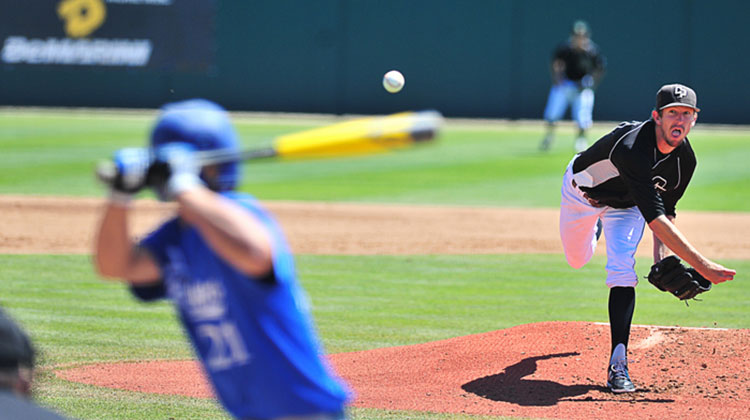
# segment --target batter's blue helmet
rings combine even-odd
[[[166,104],[162,107],[162,111],[151,133],[150,145],[154,148],[168,143],[179,142],[191,144],[199,151],[206,151],[224,149],[239,151],[239,146],[236,133],[226,110],[217,104],[204,99],[193,99]],[[232,190],[236,187],[240,176],[240,162],[229,162],[218,165],[218,176],[214,179],[203,179],[211,189],[218,191]]]

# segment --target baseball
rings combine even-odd
[[[396,93],[400,91],[403,87],[405,83],[404,77],[399,71],[395,70],[391,70],[386,73],[383,78],[383,85],[386,91],[392,93]]]

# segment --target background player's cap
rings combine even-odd
[[[574,35],[585,36],[589,36],[590,34],[590,30],[588,25],[585,21],[581,20],[576,20],[573,24],[571,28],[571,34]]]
[[[694,90],[682,84],[669,84],[661,87],[657,93],[656,98],[656,110],[660,111],[665,108],[673,106],[684,106],[692,108],[697,112],[701,111],[697,106],[697,96]]]

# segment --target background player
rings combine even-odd
[[[544,113],[544,118],[547,123],[546,134],[540,145],[540,150],[549,150],[554,140],[556,124],[564,115],[566,111],[570,106],[572,119],[577,123],[578,133],[575,142],[575,149],[578,153],[587,147],[586,131],[592,124],[592,116],[594,104],[594,90],[603,76],[606,65],[605,57],[600,54],[598,47],[591,39],[588,24],[580,20],[574,23],[568,41],[557,47],[554,52],[551,67],[552,84]]]
[[[101,275],[120,279],[129,283],[134,294],[145,301],[167,297],[176,305],[181,320],[223,406],[237,418],[343,420],[347,391],[321,359],[321,351],[311,323],[306,297],[297,282],[293,260],[283,235],[273,218],[251,196],[232,192],[239,180],[239,162],[232,162],[200,169],[195,160],[195,150],[238,149],[235,132],[227,113],[216,104],[202,99],[165,105],[151,133],[150,149],[124,149],[117,152],[114,159],[118,173],[111,186],[110,198],[98,229],[94,253],[95,265]],[[177,204],[177,214],[138,243],[134,242],[128,229],[129,201],[132,195],[146,185],[148,173],[149,184],[162,200],[174,200]]]
[[[597,223],[601,220],[607,248],[607,285],[610,289],[608,308],[611,334],[611,353],[607,384],[614,393],[635,391],[627,370],[627,348],[635,301],[635,287],[638,281],[635,269],[635,253],[647,223],[653,234],[654,243],[653,256],[656,263],[673,252],[714,284],[734,279],[735,271],[724,267],[702,256],[675,226],[675,206],[684,193],[696,166],[696,159],[687,136],[696,121],[699,110],[695,92],[687,86],[671,83],[660,88],[656,97],[656,106],[648,121],[623,123],[571,160],[563,178],[560,218],[560,234],[568,264],[575,268],[583,267],[593,255],[598,239]]]

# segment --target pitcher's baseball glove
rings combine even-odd
[[[698,294],[706,292],[710,290],[712,285],[710,281],[706,279],[693,268],[689,268],[683,265],[678,257],[672,255],[663,259],[652,266],[648,278],[649,282],[658,288],[659,290],[669,292],[681,300],[694,299]]]

